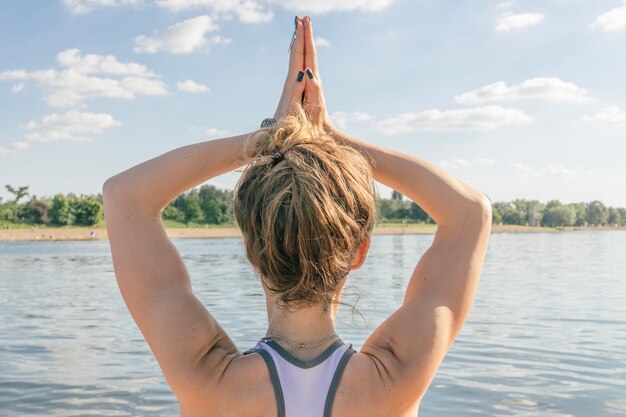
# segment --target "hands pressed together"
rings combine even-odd
[[[296,16],[294,38],[291,45],[290,51],[289,68],[281,97],[274,116],[277,122],[289,115],[294,113],[298,106],[303,106],[311,121],[314,125],[320,128],[330,126],[330,119],[327,112],[323,94],[322,84],[319,75],[316,50],[310,18],[307,16],[303,18]]]

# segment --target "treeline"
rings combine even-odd
[[[492,202],[492,224],[498,224],[555,227],[576,226],[624,226],[626,222],[626,208],[606,207],[602,202],[596,200],[587,203],[583,202],[562,204],[559,200],[551,200],[544,204],[537,200],[516,199],[509,202]],[[428,223],[435,223],[415,202],[405,200],[401,194],[394,190],[391,199],[378,200],[378,215],[381,220],[420,221]]]
[[[10,201],[4,201],[0,196],[0,221],[5,223],[62,226],[72,225],[77,226],[92,226],[100,223],[104,217],[103,199],[101,193],[95,195],[57,194],[50,198],[39,198],[28,193],[28,186],[15,188],[6,184],[5,189],[14,196]],[[179,196],[168,205],[163,211],[162,218],[186,224],[210,224],[214,225],[234,223],[234,216],[232,206],[233,191],[222,190],[210,185],[204,185],[199,188],[195,188]]]
[[[15,188],[5,185],[6,190],[14,196],[11,200],[5,201],[0,196],[0,222],[11,224],[31,224],[57,226],[73,225],[90,227],[103,221],[104,211],[101,193],[94,195],[58,194],[50,198],[38,198],[29,194],[28,186]],[[559,200],[551,200],[544,204],[536,200],[517,199],[510,202],[492,202],[493,224],[503,224],[553,227],[576,226],[623,226],[626,222],[626,209],[622,208],[607,207],[599,201],[562,204]],[[233,191],[219,189],[211,185],[204,185],[183,193],[171,202],[163,211],[162,219],[189,225],[193,224],[220,225],[234,224],[233,202]],[[399,192],[393,190],[391,199],[377,198],[377,223],[420,223],[435,224],[434,220],[417,204],[404,198]]]

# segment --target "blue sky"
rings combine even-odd
[[[520,198],[571,202],[599,200],[610,206],[626,207],[626,84],[624,77],[626,65],[626,1],[554,0],[539,1],[329,0],[28,0],[3,3],[0,22],[0,197],[11,198],[3,185],[28,186],[31,194],[40,197],[69,192],[96,194],[108,177],[182,145],[253,131],[262,119],[273,114],[284,82],[294,15],[310,14],[318,41],[320,68],[329,112],[337,125],[361,139],[419,156],[437,164],[498,202]],[[207,183],[232,190],[239,174],[230,172]],[[391,190],[377,183],[381,196],[388,197]]]

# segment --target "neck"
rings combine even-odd
[[[337,306],[333,303],[325,313],[321,305],[316,305],[309,307],[303,307],[289,311],[278,306],[274,296],[267,295],[268,329],[266,336],[276,335],[284,337],[298,343],[315,343],[327,336],[336,333],[335,326],[335,320],[337,312]]]

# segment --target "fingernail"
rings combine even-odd
[[[313,79],[314,75],[311,69],[309,68],[306,69],[307,76],[308,74],[309,79]]]
[[[297,29],[298,17],[296,14],[294,21],[295,29]]]
[[[304,76],[304,72],[303,71],[299,71],[297,77],[297,81],[300,82],[301,82]]]

